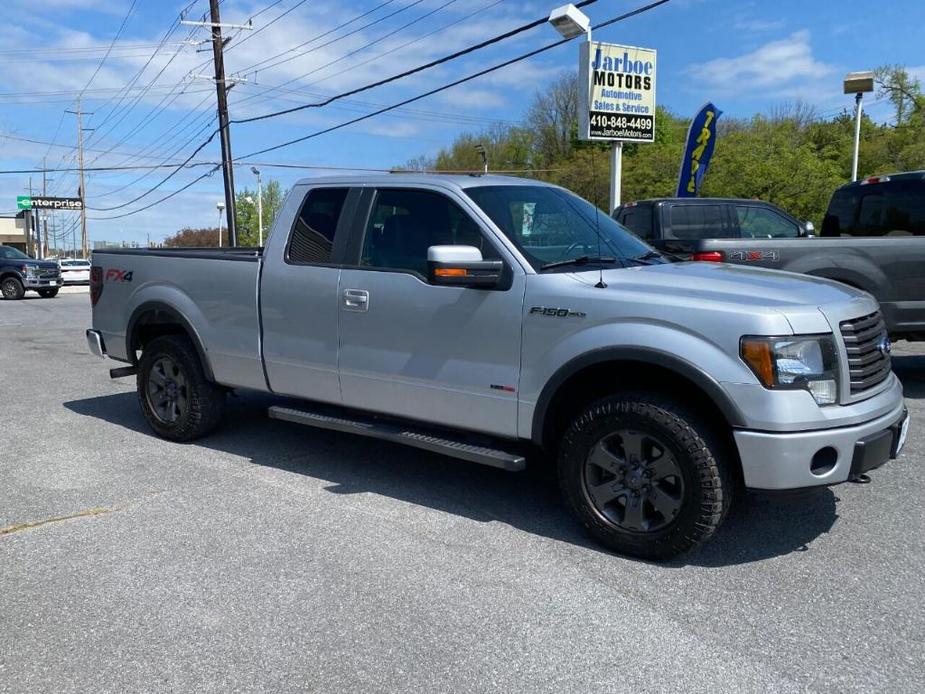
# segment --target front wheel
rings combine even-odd
[[[142,412],[150,427],[162,438],[180,442],[190,441],[209,433],[219,424],[224,411],[225,391],[207,379],[198,355],[190,339],[184,335],[169,335],[154,339],[144,347],[138,368],[137,391]]]
[[[22,299],[25,293],[25,290],[21,281],[15,277],[6,277],[0,284],[0,293],[2,293],[3,298],[9,300],[17,300]]]
[[[59,290],[57,287],[52,289],[44,289],[38,290],[39,295],[43,298],[53,298],[58,295]]]
[[[671,398],[641,393],[629,393],[603,399],[591,405],[574,420],[561,441],[558,467],[560,484],[564,497],[589,532],[602,544],[620,553],[650,559],[667,559],[692,549],[709,539],[722,522],[731,500],[732,481],[722,451],[711,429]]]

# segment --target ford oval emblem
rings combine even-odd
[[[892,350],[892,344],[890,339],[888,335],[885,335],[880,341],[877,346],[878,350],[885,356],[890,354]]]

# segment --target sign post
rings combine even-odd
[[[610,214],[621,202],[622,144],[626,142],[654,142],[656,103],[655,99],[657,52],[652,49],[589,41],[580,45],[579,77],[580,89],[580,111],[579,138],[592,141],[609,141],[613,142],[610,193]]]

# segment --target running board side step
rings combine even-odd
[[[269,418],[320,428],[390,441],[476,463],[511,471],[522,471],[526,465],[525,456],[498,449],[476,445],[438,436],[423,429],[416,429],[370,418],[350,419],[278,406],[271,406],[268,411]]]

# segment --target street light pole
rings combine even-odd
[[[222,227],[223,211],[225,208],[225,204],[220,201],[216,204],[219,216],[218,237],[218,247],[221,248],[222,246]]]
[[[859,92],[855,95],[856,109],[856,116],[852,165],[851,181],[856,181],[858,177],[858,169],[859,153],[860,135],[862,116],[862,110],[863,94]]]
[[[874,91],[874,73],[870,71],[849,73],[845,78],[843,84],[845,94],[855,94],[856,114],[851,179],[856,182],[858,175],[860,134],[863,106],[863,94]]]
[[[258,221],[259,247],[263,247],[263,226],[262,203],[262,187],[261,172],[256,167],[252,167],[251,170],[256,175],[257,181],[258,197],[257,201],[258,213]]]

